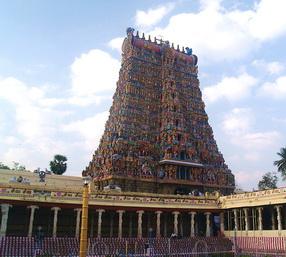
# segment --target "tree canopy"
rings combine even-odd
[[[17,162],[13,162],[14,166],[13,165],[13,170],[20,171],[25,171],[26,169],[24,165],[19,165],[21,164]]]
[[[11,168],[7,165],[2,163],[1,161],[0,163],[0,169],[10,170],[17,171],[26,171],[26,170],[25,166],[20,164],[21,163],[15,162],[13,162],[13,167]]]
[[[0,163],[0,169],[10,170],[10,167],[6,165],[1,162]]]
[[[278,178],[276,174],[276,173],[267,172],[267,173],[263,175],[261,180],[259,181],[258,185],[258,189],[260,190],[273,189],[277,188],[277,184]]]
[[[281,158],[278,160],[274,161],[274,165],[277,166],[278,170],[278,172],[280,172],[283,179],[284,180],[286,180],[286,147],[280,149],[280,150],[281,151],[276,154]]]
[[[63,155],[57,154],[56,156],[55,154],[53,161],[50,161],[50,168],[53,173],[59,175],[61,175],[66,171],[67,167],[67,157]]]

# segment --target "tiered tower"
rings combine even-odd
[[[123,191],[135,191],[172,194],[177,193],[185,194],[192,193],[218,191],[224,194],[230,194],[234,188],[234,176],[225,164],[224,159],[217,147],[204,105],[197,75],[197,58],[189,48],[180,50],[179,45],[176,50],[169,42],[156,39],[152,42],[150,36],[146,40],[144,34],[140,38],[138,32],[134,37],[132,28],[128,28],[126,37],[122,46],[122,63],[110,113],[105,129],[98,148],[95,152],[91,161],[82,174],[91,175],[99,188],[119,186]]]

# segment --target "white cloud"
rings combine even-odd
[[[236,135],[240,135],[244,133],[250,129],[253,119],[253,115],[250,109],[248,108],[234,108],[224,119],[222,124],[223,128],[224,131],[228,134]]]
[[[260,154],[259,154],[256,152],[247,152],[243,157],[245,160],[253,162],[259,161],[260,157],[261,157]]]
[[[222,128],[223,136],[229,145],[229,149],[227,152],[230,158],[226,158],[233,168],[237,183],[241,184],[245,187],[249,188],[256,187],[258,179],[260,179],[263,173],[265,173],[268,169],[272,170],[273,156],[273,149],[279,149],[281,142],[282,134],[275,130],[261,131],[259,129],[255,129],[256,122],[254,112],[251,108],[235,108],[228,113],[228,114],[224,116],[221,126]]]
[[[234,137],[232,140],[233,143],[246,149],[247,150],[253,149],[260,150],[264,150],[268,148],[269,147],[276,145],[280,138],[280,133],[276,131],[271,131],[267,132],[254,132],[256,133],[249,132],[239,136],[241,137]]]
[[[276,123],[285,124],[286,124],[286,118],[274,117],[272,117],[272,121]]]
[[[224,132],[229,139],[232,144],[237,146],[246,151],[244,156],[249,160],[256,160],[261,157],[261,153],[269,148],[277,145],[281,136],[279,132],[275,131],[271,131],[261,132],[253,131],[253,126],[255,119],[252,111],[248,108],[235,108],[228,114],[224,118],[222,124],[222,128]]]
[[[15,117],[17,124],[16,128],[20,136],[24,137],[26,141],[27,140],[32,140],[43,136],[48,134],[52,134],[54,130],[51,121],[55,115],[55,112],[57,112],[57,116],[65,114],[60,112],[55,111],[50,108],[46,107],[45,101],[49,101],[49,97],[45,97],[45,93],[44,89],[40,87],[30,86],[21,81],[17,79],[12,77],[8,77],[0,80],[0,98],[4,99],[14,106],[15,110],[15,115],[12,117]]]
[[[252,63],[253,66],[261,69],[267,72],[272,75],[276,75],[281,73],[285,68],[283,64],[279,62],[267,62],[263,60],[254,60]]]
[[[269,62],[268,68],[268,72],[269,70],[270,74],[277,74],[281,73],[284,69],[284,67],[281,63],[277,62],[271,62],[270,64]]]
[[[101,96],[94,95],[82,96],[75,96],[77,95],[71,96],[72,97],[66,99],[66,103],[73,105],[79,106],[80,107],[84,107],[88,106],[92,104],[99,105],[105,100],[109,100],[108,101],[112,99],[112,95],[111,97],[112,92],[108,93],[110,94],[104,95],[99,95]]]
[[[25,166],[26,168],[30,170],[34,170],[37,168],[42,166],[43,164],[36,163],[35,160],[31,160],[31,155],[36,154],[35,152],[31,151],[31,149],[25,147],[27,146],[14,146],[7,148],[7,149],[5,153],[2,157],[4,161],[4,163],[10,166],[12,166],[14,161],[20,163],[20,164]],[[41,159],[41,155],[38,155],[39,159]]]
[[[10,117],[6,126],[12,128],[8,131],[2,133],[3,141],[2,150],[0,147],[0,159],[6,162],[11,163],[15,161],[19,162],[32,170],[40,166],[46,165],[48,168],[48,163],[54,152],[63,153],[67,152],[67,146],[60,140],[56,138],[58,132],[58,126],[66,116],[67,112],[54,109],[54,101],[45,95],[47,94],[45,87],[41,87],[31,86],[13,77],[9,77],[0,79],[0,99],[5,99],[5,106],[9,107],[8,112]]]
[[[181,45],[192,47],[196,53],[203,62],[210,60],[219,61],[227,59],[234,59],[239,58],[244,55],[252,49],[253,42],[244,31],[240,30],[238,25],[230,19],[226,15],[215,9],[208,8],[196,13],[182,13],[171,17],[168,25],[164,28],[157,28],[149,33],[154,36],[160,35],[172,42],[180,42]]]
[[[168,4],[161,6],[158,7],[154,9],[150,9],[147,11],[138,10],[136,11],[135,22],[138,27],[148,27],[156,24],[162,20],[166,15],[172,11],[175,6],[174,3],[168,3]]]
[[[286,31],[286,19],[284,11],[283,11],[286,7],[286,2],[283,0],[276,0],[274,5],[272,0],[262,0],[255,4],[253,9],[243,11],[237,10],[231,11],[227,13],[227,16],[233,21],[247,34],[251,37],[261,42],[273,39],[284,34]]]
[[[276,79],[275,82],[267,82],[263,84],[259,91],[259,94],[267,97],[271,97],[277,99],[285,99],[286,97],[286,76],[281,76]]]
[[[235,177],[238,184],[242,184],[243,185],[243,189],[250,190],[254,187],[256,187],[256,186],[255,182],[260,180],[263,172],[260,170],[253,170],[250,172],[247,170],[240,170],[235,172]]]
[[[37,101],[43,97],[44,93],[40,88],[34,87],[27,87],[27,85],[21,81],[13,77],[7,77],[9,78],[4,78],[0,79],[0,97],[1,97],[16,105],[23,105],[32,101]]]
[[[211,103],[221,99],[224,98],[228,100],[229,101],[236,101],[246,97],[250,95],[251,91],[251,88],[256,85],[257,81],[257,79],[250,75],[246,73],[244,73],[236,77],[224,77],[218,84],[204,88],[203,92],[204,98],[204,99],[207,103]]]
[[[68,169],[67,174],[81,175],[80,166],[84,167],[88,162],[90,158],[90,154],[95,148],[103,132],[105,121],[109,112],[99,113],[92,117],[77,120],[73,117],[85,117],[88,104],[100,104],[104,100],[110,100],[116,86],[116,82],[120,65],[119,61],[113,58],[107,53],[97,49],[87,52],[75,59],[71,66],[71,87],[70,91],[66,92],[67,98],[58,98],[48,97],[51,93],[51,87],[46,85],[42,86],[33,86],[28,84],[13,77],[4,78],[0,78],[0,98],[6,101],[1,103],[9,107],[8,114],[10,118],[8,122],[5,126],[1,123],[3,132],[1,139],[0,152],[0,160],[9,163],[13,161],[19,162],[32,170],[38,167],[46,168],[54,154],[60,153],[68,156]],[[7,131],[10,126],[12,129]],[[73,108],[71,112],[70,107]]]
[[[113,50],[117,50],[120,54],[121,52],[122,46],[124,38],[125,37],[118,37],[116,38],[115,38],[111,40],[108,42],[108,46],[112,48]]]
[[[257,39],[262,41],[272,39],[281,35],[286,32],[286,15],[285,17],[286,2],[283,0],[277,0],[274,2],[271,0],[262,0],[257,4],[253,13],[249,15],[249,19],[248,24],[250,32]]]
[[[90,152],[96,149],[97,146],[102,135],[103,135],[105,123],[108,117],[109,113],[108,111],[104,111],[106,112],[99,113],[94,116],[86,118],[82,120],[77,120],[65,125],[63,125],[63,130],[67,132],[73,132],[77,133],[84,139],[85,145],[88,151]]]
[[[13,136],[8,136],[5,138],[3,138],[3,142],[8,145],[12,145],[19,144],[20,142],[20,141],[17,137]]]
[[[71,145],[67,146],[65,143],[54,140],[50,140],[49,138],[39,138],[38,141],[35,138],[33,142],[22,141],[20,144],[14,144],[7,147],[4,154],[3,153],[1,157],[4,162],[11,165],[14,161],[18,162],[26,167],[27,169],[32,171],[39,167],[43,168],[49,168],[49,162],[53,157],[53,155],[59,153],[64,155],[69,156],[69,152],[68,148],[71,148]],[[69,161],[68,166],[73,162]]]
[[[250,10],[229,10],[225,9],[219,1],[201,1],[201,8],[199,12],[187,12],[178,14],[171,17],[166,27],[157,27],[149,33],[153,36],[161,35],[172,42],[179,42],[185,46],[192,47],[204,64],[210,61],[221,61],[237,59],[245,56],[250,52],[256,50],[263,43],[285,34],[286,30],[286,16],[284,13],[286,2],[283,0],[276,0],[274,5],[272,0],[262,0]]]
[[[116,87],[116,82],[118,77],[118,73],[120,66],[120,62],[112,57],[107,53],[101,50],[97,49],[93,49],[88,52],[83,54],[75,59],[71,66],[72,90],[72,94],[77,97],[100,96],[107,92],[113,91]]]

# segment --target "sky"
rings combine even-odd
[[[104,130],[104,126],[111,105],[120,66],[122,39],[126,36],[126,27],[132,27],[148,35],[159,37],[179,45],[192,48],[198,59],[200,85],[209,118],[218,146],[231,170],[235,175],[238,186],[247,189],[256,188],[258,181],[264,173],[275,171],[273,161],[278,159],[277,152],[286,145],[286,27],[286,0],[262,0],[258,1],[244,0],[179,0],[175,1],[149,0],[140,1],[128,0],[117,1],[67,0],[14,0],[8,1],[0,0],[0,161],[11,166],[14,161],[26,166],[30,170],[49,168],[49,162],[55,154],[62,154],[68,157],[68,168],[66,174],[80,176],[82,171],[88,164]],[[285,181],[279,184],[285,186]]]

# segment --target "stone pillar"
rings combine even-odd
[[[114,221],[114,214],[112,211],[110,214],[110,237],[113,237],[113,233]]]
[[[175,211],[174,213],[173,211],[174,219],[174,226],[173,233],[177,235],[178,235],[178,217],[180,213],[180,212]]]
[[[271,214],[271,218],[272,230],[276,230],[275,217],[275,211],[273,207]]]
[[[129,236],[131,239],[133,232],[133,228],[132,230],[133,227],[132,217],[133,219],[133,213],[130,213],[129,216]]]
[[[123,217],[123,213],[126,211],[122,210],[118,210],[117,212],[119,216],[118,229],[118,238],[122,238],[122,229]]]
[[[264,207],[259,207],[257,208],[258,212],[258,230],[263,230],[262,214],[263,208]]]
[[[1,211],[2,215],[1,224],[0,233],[0,237],[2,237],[6,236],[7,228],[8,219],[9,213],[9,208],[13,206],[12,205],[6,204],[1,204]]]
[[[160,229],[161,225],[161,221],[160,217],[162,213],[162,211],[158,211],[154,212],[156,213],[156,237],[159,238],[161,237],[161,233]]]
[[[167,217],[168,213],[165,213],[164,217],[163,215],[164,219],[164,233],[163,231],[165,239],[167,236],[168,238],[167,224]]]
[[[33,227],[34,218],[35,210],[39,208],[38,206],[32,205],[33,206],[29,206],[26,208],[31,209],[30,216],[29,226],[28,231],[28,237],[32,237]]]
[[[57,234],[57,229],[58,215],[58,211],[61,210],[59,207],[54,207],[50,209],[53,211],[54,211],[53,224],[53,228],[52,237],[55,238],[56,238]]]
[[[180,215],[179,218],[179,233],[181,237],[182,239],[184,235],[183,222],[183,215]]]
[[[211,213],[210,212],[206,212],[205,214],[206,218],[206,237],[210,237],[210,217]]]
[[[233,210],[234,214],[234,230],[238,231],[239,227],[238,229],[238,212],[237,214],[238,210],[236,209]]]
[[[149,212],[145,213],[147,214],[147,229],[146,230],[149,236],[149,230],[151,227],[151,213]]]
[[[191,226],[190,233],[190,237],[194,237],[195,235],[195,218],[196,212],[191,212],[188,214],[191,214]]]
[[[279,205],[277,205],[275,206],[277,213],[277,220],[278,230],[280,231],[282,230],[282,226],[281,213],[281,207],[283,206]]]
[[[249,223],[248,212],[248,208],[243,208],[244,213],[245,225],[245,231],[248,231],[249,229]]]
[[[225,229],[224,222],[224,212],[221,212],[220,215],[220,230],[221,234],[224,234]]]
[[[101,238],[101,234],[102,220],[102,215],[105,210],[103,209],[99,209],[95,211],[98,212],[98,222],[97,237],[100,238]]]
[[[142,238],[142,216],[144,212],[143,210],[139,210],[141,211],[137,211],[138,215],[138,221],[137,236],[138,238]]]
[[[82,209],[80,208],[75,209],[73,210],[77,212],[76,215],[76,224],[75,237],[78,238],[79,238],[80,232],[80,221],[81,213]]]
[[[90,236],[88,237],[93,238],[94,236],[94,225],[95,227],[94,223],[95,217],[94,216],[96,215],[92,215],[90,221],[90,229],[89,227],[90,232]]]

